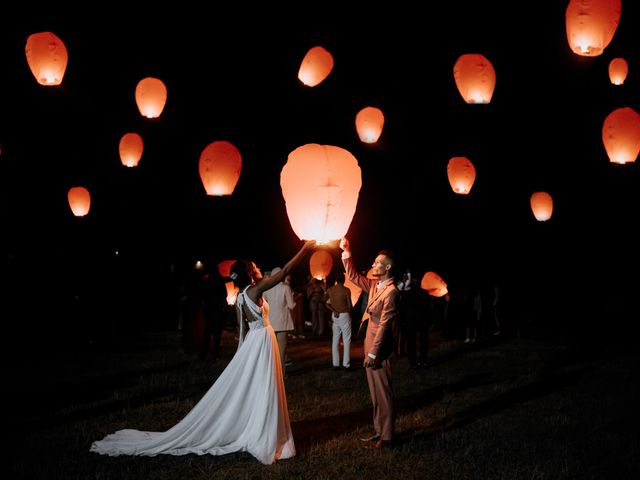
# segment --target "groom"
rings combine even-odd
[[[373,424],[375,432],[371,437],[363,439],[368,445],[378,449],[390,447],[393,439],[395,418],[390,357],[395,350],[395,342],[393,332],[397,314],[396,302],[399,293],[395,285],[393,275],[394,259],[391,251],[380,251],[374,261],[371,272],[376,279],[372,280],[360,274],[354,266],[349,241],[343,237],[339,246],[343,250],[342,258],[347,276],[352,282],[368,293],[368,303],[362,322],[369,320],[364,343],[364,363],[373,409]]]

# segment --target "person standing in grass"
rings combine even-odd
[[[352,311],[351,296],[351,292],[344,284],[345,280],[345,276],[343,272],[337,273],[335,283],[327,291],[327,300],[326,302],[328,309],[332,311],[332,360],[333,368],[337,370],[340,369],[340,358],[339,345],[341,336],[343,341],[342,367],[346,370],[350,370],[350,350],[352,330],[351,309]]]

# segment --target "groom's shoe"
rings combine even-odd
[[[379,440],[380,438],[380,434],[376,433],[375,432],[372,436],[361,438],[359,439],[363,442],[375,442]]]

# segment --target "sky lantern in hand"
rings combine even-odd
[[[435,297],[442,297],[448,293],[448,287],[445,281],[435,272],[429,271],[424,274],[421,282],[420,287],[425,290],[431,295]]]
[[[623,107],[615,110],[606,117],[602,130],[602,139],[610,162],[618,164],[623,164],[635,162],[640,151],[640,116],[636,111],[629,107]]]
[[[61,85],[68,62],[68,54],[65,46],[61,39],[51,32],[41,32],[30,35],[27,40],[25,50],[27,61],[31,71],[39,84],[47,86],[52,86]]]
[[[323,250],[316,250],[311,256],[309,262],[311,276],[316,279],[323,280],[327,278],[331,271],[333,266],[333,260],[331,256],[327,251]]]
[[[310,49],[306,54],[301,63],[298,74],[298,79],[305,85],[311,87],[315,87],[328,77],[333,68],[334,62],[332,55],[325,49],[321,46],[317,46]]]
[[[161,114],[165,106],[167,98],[167,88],[161,80],[151,77],[147,77],[140,81],[136,87],[135,92],[135,98],[140,114],[147,118],[158,118]]]
[[[85,187],[77,186],[69,189],[67,197],[69,205],[74,215],[81,217],[87,215],[89,211],[90,207],[90,193]]]
[[[289,220],[296,235],[302,240],[316,240],[319,244],[342,238],[346,234],[355,213],[359,192],[362,184],[361,170],[355,157],[345,149],[331,145],[305,144],[289,154],[287,162],[282,169],[280,182]]]
[[[551,195],[546,192],[534,192],[530,198],[530,205],[534,215],[537,220],[542,222],[550,219],[552,215],[553,207],[553,201]]]
[[[476,177],[476,173],[475,168],[469,159],[465,157],[454,157],[449,160],[447,167],[447,173],[450,184],[454,192],[458,194],[468,194],[472,187]]]
[[[143,151],[143,141],[141,136],[136,133],[126,133],[121,139],[119,145],[119,152],[122,164],[127,167],[136,167],[140,161]]]
[[[459,57],[456,62],[453,70],[455,83],[460,94],[466,103],[471,104],[486,104],[490,103],[496,84],[496,74],[493,66],[487,58],[480,54],[464,54]]]
[[[384,121],[384,115],[380,109],[373,107],[366,107],[361,110],[358,113],[355,120],[357,133],[360,139],[363,143],[371,144],[377,142],[382,132]]]
[[[618,26],[621,15],[621,0],[570,0],[566,10],[565,17],[567,40],[572,51],[578,55],[591,57],[601,55],[613,38]]]
[[[611,60],[608,69],[609,75],[611,83],[615,85],[622,85],[627,77],[628,71],[628,64],[624,58],[615,58]]]
[[[216,196],[231,195],[233,192],[238,181],[242,167],[242,158],[240,153],[236,147],[229,142],[225,141],[215,141],[207,146],[200,155],[199,164],[199,172],[201,180],[205,188],[207,195]]]

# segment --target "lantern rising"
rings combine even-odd
[[[636,111],[629,107],[624,107],[615,110],[606,117],[602,130],[602,139],[610,162],[618,164],[623,164],[635,162],[640,151],[640,116]]]
[[[294,231],[301,240],[316,240],[319,244],[342,238],[346,234],[355,213],[359,192],[362,184],[361,170],[355,157],[348,151],[339,147],[328,145],[308,144],[298,148],[289,154],[287,162],[282,169],[280,182],[289,220]]]
[[[238,181],[242,167],[242,158],[240,153],[236,147],[229,142],[225,141],[215,141],[207,146],[200,155],[199,162],[199,172],[201,180],[205,188],[207,195],[216,196],[231,195],[233,192]]]
[[[459,92],[467,104],[486,104],[490,103],[495,88],[496,80],[496,76],[494,68],[490,61],[481,54],[464,54],[459,57],[454,66],[454,79]]]
[[[121,139],[119,145],[119,152],[122,164],[127,167],[136,167],[140,161],[143,151],[143,141],[141,136],[136,133],[126,133]]]
[[[465,157],[454,157],[449,160],[447,167],[447,173],[450,184],[454,192],[458,194],[468,194],[472,187],[476,177],[476,172],[472,162]]]
[[[334,62],[332,55],[327,50],[320,46],[317,46],[310,49],[302,60],[298,74],[298,78],[305,86],[315,87],[328,77],[333,68]]]
[[[553,207],[553,201],[551,196],[546,192],[536,192],[531,195],[530,201],[530,205],[532,210],[535,217],[538,221],[546,221],[550,219],[552,215]]]
[[[327,251],[323,250],[316,250],[311,256],[309,261],[310,272],[312,277],[321,280],[325,280],[330,273],[332,269],[333,264],[333,260],[331,256]]]
[[[71,209],[74,215],[80,217],[87,215],[89,211],[90,207],[90,194],[88,190],[84,187],[72,187],[68,192],[68,202]]]
[[[623,84],[627,76],[628,72],[628,65],[625,59],[621,58],[614,58],[610,63],[608,69],[610,79],[611,83],[618,86]]]
[[[613,38],[618,26],[621,15],[621,0],[570,0],[566,10],[565,17],[567,40],[572,51],[578,55],[591,57],[601,55]]]
[[[25,52],[28,64],[32,73],[39,84],[47,86],[52,86],[61,85],[68,62],[68,54],[65,46],[61,39],[51,32],[40,32],[29,36],[26,43]]]
[[[421,288],[427,291],[431,295],[435,297],[442,297],[448,293],[448,287],[445,281],[435,272],[429,271],[424,274],[420,284]]]
[[[158,118],[161,114],[165,106],[167,98],[167,91],[166,87],[162,81],[156,78],[148,77],[139,82],[135,90],[135,98],[140,114],[147,118]]]
[[[373,107],[365,107],[357,114],[355,120],[357,132],[361,141],[370,144],[377,142],[382,132],[384,121],[384,115],[380,109]]]

